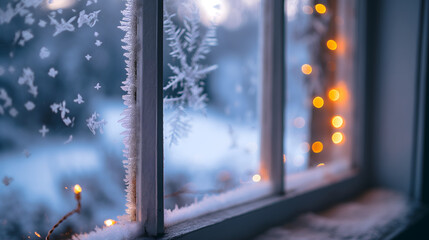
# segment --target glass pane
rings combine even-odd
[[[263,186],[259,172],[259,143],[260,139],[259,112],[259,103],[261,84],[260,72],[261,68],[260,46],[261,4],[259,0],[244,0],[236,1],[216,0],[208,1],[204,0],[182,1],[167,0],[165,4],[164,38],[164,135],[165,179],[165,224],[170,225],[182,220],[265,195],[268,191]]]
[[[34,1],[0,1],[0,239],[34,239],[45,238],[50,228],[68,212],[76,208],[77,204],[73,187],[76,183],[82,187],[80,215],[74,215],[61,224],[54,232],[50,239],[69,239],[73,234],[92,231],[96,226],[102,226],[106,219],[114,218],[125,213],[124,174],[122,163],[122,128],[118,122],[121,113],[124,108],[121,97],[124,93],[119,86],[125,77],[125,65],[120,40],[124,34],[117,27],[122,16],[119,10],[124,8],[122,1],[102,1],[52,0]]]
[[[353,120],[353,99],[354,69],[355,1],[351,0],[346,1],[332,0],[323,1],[303,0],[286,0],[287,17],[286,22],[286,62],[287,66],[285,152],[286,156],[287,188],[294,188],[304,185],[321,183],[323,179],[328,180],[336,174],[344,173],[351,165],[351,155]]]

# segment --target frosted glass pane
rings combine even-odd
[[[70,239],[73,234],[92,231],[96,226],[103,227],[105,219],[115,219],[125,213],[124,171],[122,164],[123,147],[121,133],[123,129],[118,122],[124,106],[121,97],[124,93],[121,89],[121,81],[125,80],[125,66],[121,39],[125,33],[117,28],[122,17],[119,10],[125,7],[122,1],[61,1],[53,0],[51,5],[46,1],[0,1],[0,224],[0,239],[38,239],[37,232],[44,240],[50,228],[68,212],[77,207],[73,187],[77,183],[82,187],[81,213],[74,215],[61,224],[54,232],[50,239]],[[94,121],[88,127],[88,122],[95,112]]]
[[[260,72],[261,68],[260,45],[261,1],[165,1],[165,2],[169,22],[164,22],[164,134],[165,178],[165,209],[174,209],[176,204],[180,209],[192,203],[202,201],[203,197],[217,195],[237,188],[252,186],[256,182],[261,181],[259,173],[260,110],[259,103],[261,84]],[[199,54],[201,43],[207,44],[207,48]],[[214,201],[207,205],[217,208],[218,202]],[[239,201],[245,201],[252,198],[244,196]],[[181,47],[177,48],[177,42],[175,38],[179,38]],[[165,224],[171,223],[168,213]],[[176,37],[173,33],[182,34]],[[195,61],[197,55],[201,56]]]

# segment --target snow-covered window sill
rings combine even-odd
[[[398,193],[386,190],[378,189],[368,191],[359,197],[349,202],[343,203],[318,213],[311,212],[300,215],[294,220],[284,225],[273,228],[257,237],[256,240],[274,240],[272,239],[296,240],[329,239],[333,240],[354,239],[370,240],[375,239],[393,239],[409,225],[416,213],[414,205],[407,200],[404,196]]]

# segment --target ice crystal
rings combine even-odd
[[[0,100],[3,100],[4,102],[2,106],[5,108],[7,108],[11,106],[12,106],[12,100],[8,95],[5,89],[0,88]]]
[[[47,22],[43,20],[39,20],[38,26],[42,28],[44,28],[47,24]]]
[[[25,46],[25,43],[34,38],[34,36],[31,31],[31,29],[26,29],[28,30],[18,31],[15,34],[15,35],[13,43],[18,43],[18,45],[23,46]]]
[[[53,68],[50,68],[48,74],[50,77],[55,78],[58,73],[58,71]]]
[[[90,27],[93,27],[96,23],[98,20],[98,15],[101,10],[95,11],[91,13],[87,14],[85,14],[85,10],[82,10],[79,14],[78,22],[78,26],[79,28],[86,24]]]
[[[94,36],[97,37],[99,36],[99,33],[98,32],[94,32]]]
[[[175,91],[174,96],[165,95],[164,102],[167,108],[175,108],[172,118],[167,122],[170,126],[169,134],[167,137],[170,144],[177,144],[179,138],[186,136],[190,129],[189,119],[187,117],[185,109],[190,108],[204,113],[208,99],[203,87],[205,76],[217,68],[217,65],[204,66],[201,62],[211,50],[211,48],[217,44],[216,33],[216,27],[213,22],[202,36],[200,32],[200,21],[198,9],[194,4],[188,7],[191,11],[190,16],[184,18],[184,24],[185,28],[178,27],[173,21],[175,14],[169,14],[165,8],[164,13],[164,30],[171,49],[170,55],[179,62],[177,65],[167,64],[174,74],[168,78],[170,79],[163,89],[165,91]]]
[[[94,2],[94,4],[97,3],[98,0],[88,0],[86,4],[86,6],[89,6],[93,4]]]
[[[97,39],[95,42],[95,45],[98,47],[102,45],[102,42],[101,41]]]
[[[4,67],[0,66],[0,76],[4,75],[5,71]]]
[[[125,51],[124,55],[126,59],[126,78],[123,82],[121,87],[126,93],[123,97],[124,103],[127,107],[122,114],[123,117],[120,121],[121,125],[126,129],[123,140],[125,148],[124,151],[124,157],[126,158],[123,162],[126,172],[124,180],[126,185],[126,196],[127,202],[126,204],[129,220],[136,221],[136,173],[138,153],[138,148],[137,144],[138,140],[138,119],[136,105],[136,89],[137,83],[136,72],[137,52],[136,48],[138,47],[137,34],[137,18],[138,14],[136,13],[137,5],[136,0],[126,0],[126,8],[122,11],[123,17],[119,27],[122,30],[126,32],[122,42],[124,42],[123,48]],[[93,34],[98,37],[98,31]]]
[[[78,94],[76,99],[72,100],[75,102],[79,104],[85,103],[84,102],[84,101],[81,95],[79,94]]]
[[[88,60],[86,61],[91,61],[89,60],[93,57],[92,56],[88,54],[84,57]]]
[[[31,101],[27,101],[24,105],[27,110],[27,111],[31,111],[35,108],[35,104]]]
[[[93,87],[97,90],[98,90],[102,87],[99,85],[101,84],[97,83],[96,86]]]
[[[65,31],[69,31],[71,32],[75,30],[75,26],[71,23],[76,19],[76,16],[72,17],[67,21],[65,21],[62,17],[60,21],[60,24],[53,16],[49,16],[50,22],[50,24],[55,26],[55,31],[53,35],[54,37],[61,33]]]
[[[43,59],[48,58],[50,56],[50,52],[46,47],[42,47],[39,54],[40,58]]]
[[[35,21],[34,17],[33,19],[33,15],[34,14],[30,13],[26,15],[25,18],[25,24],[30,25],[32,25]]]
[[[68,144],[72,142],[73,138],[73,135],[70,135],[68,139],[64,142],[64,144]]]
[[[50,105],[51,111],[57,114],[59,112],[61,116],[61,118],[66,126],[69,126],[71,123],[73,127],[74,118],[71,118],[67,116],[66,115],[71,112],[70,111],[66,106],[66,102],[64,101],[60,102],[62,103],[54,103]]]
[[[102,132],[103,134],[103,128],[104,126],[107,122],[103,119],[97,121],[98,116],[99,118],[99,114],[95,112],[94,112],[91,117],[86,120],[87,124],[88,127],[93,134],[96,135],[96,134],[97,128],[101,134]]]
[[[39,133],[41,133],[42,137],[46,137],[45,136],[49,131],[48,127],[47,129],[45,125],[43,125],[41,129],[40,128]]]
[[[34,72],[29,68],[24,68],[23,70],[23,74],[20,78],[19,76],[18,83],[21,85],[26,84],[29,88],[28,92],[34,96],[35,97],[37,97],[38,93],[38,89],[37,86],[34,85]]]

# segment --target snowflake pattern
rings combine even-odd
[[[75,102],[79,104],[85,103],[84,102],[84,101],[81,95],[79,94],[78,94],[76,99],[74,99],[74,103]]]
[[[99,117],[99,114],[95,112],[86,120],[87,124],[88,127],[93,134],[96,135],[97,128],[102,135],[103,132],[103,127],[108,123],[103,119],[102,119],[98,121],[97,122],[97,118]]]
[[[43,59],[48,58],[50,56],[50,52],[46,47],[42,47],[39,54],[40,58]]]
[[[23,74],[18,80],[18,84],[21,85],[27,85],[29,88],[28,92],[34,96],[35,97],[37,97],[38,93],[38,89],[37,86],[34,85],[34,81],[35,77],[34,76],[34,72],[29,68],[24,68],[23,70]]]
[[[49,131],[48,127],[47,129],[45,125],[43,125],[41,129],[40,128],[39,133],[41,133],[42,137],[46,137],[45,136]]]

